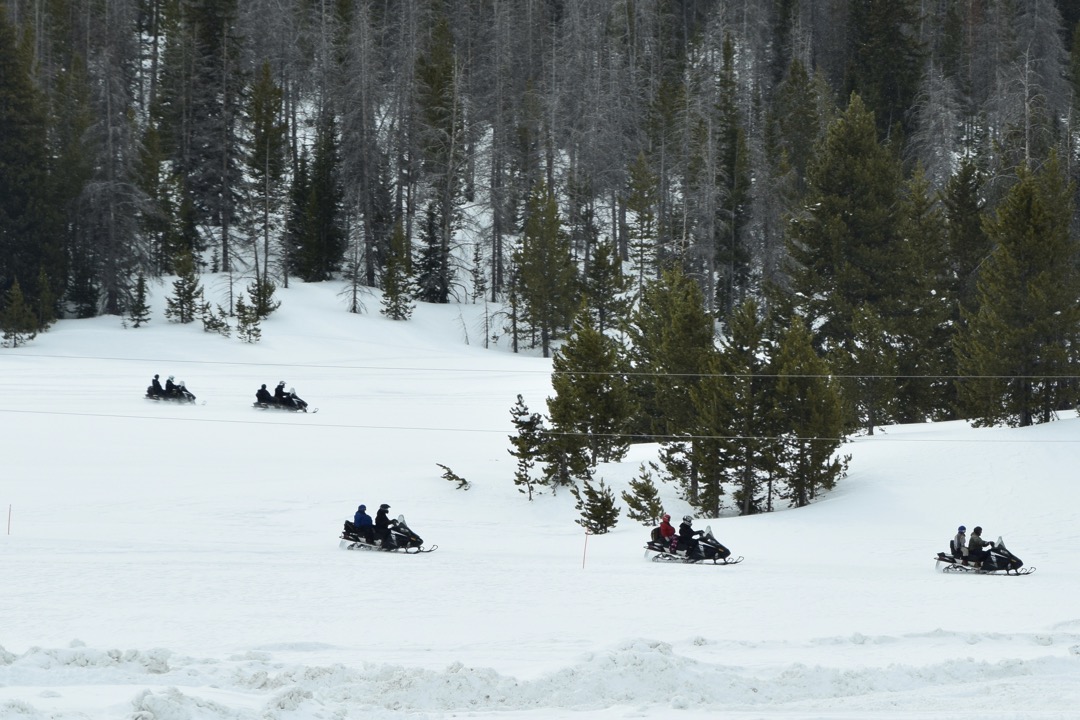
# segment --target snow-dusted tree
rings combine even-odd
[[[173,263],[178,277],[173,283],[173,296],[166,299],[165,316],[176,322],[185,324],[194,321],[201,307],[202,290],[196,269],[194,259],[190,251],[181,251]]]
[[[147,285],[145,276],[140,273],[137,277],[133,297],[128,306],[128,322],[135,328],[141,327],[141,325],[149,323],[151,317],[150,312],[150,308],[147,301]]]
[[[0,328],[3,332],[3,340],[12,347],[17,347],[35,338],[38,331],[38,321],[32,309],[26,302],[17,278],[6,294],[3,305],[0,309]]]
[[[530,412],[520,393],[511,409],[512,422],[517,432],[516,436],[510,436],[511,447],[508,452],[517,459],[514,477],[514,482],[520,492],[527,495],[529,500],[533,500],[533,495],[539,493],[536,487],[538,481],[532,477],[532,471],[540,455],[544,441],[544,428],[541,414]]]
[[[638,476],[629,482],[629,491],[622,491],[621,496],[627,507],[627,517],[648,526],[657,524],[663,512],[663,505],[659,497],[658,490],[653,480],[652,472],[646,467],[645,463],[641,463]],[[653,469],[658,469],[655,464],[650,463]]]
[[[614,494],[610,487],[601,479],[598,485],[594,485],[589,478],[584,478],[580,488],[575,484],[570,491],[576,499],[575,508],[580,512],[581,517],[575,521],[589,532],[593,534],[605,534],[616,525],[621,511],[617,505]]]

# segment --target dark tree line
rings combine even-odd
[[[960,416],[1024,424],[1045,419],[1074,400],[1076,384],[1066,370],[1076,358],[1077,180],[1080,170],[1080,12],[1068,0],[658,0],[465,0],[290,2],[232,0],[2,0],[0,21],[0,298],[17,295],[40,332],[55,318],[132,313],[140,280],[176,274],[192,258],[197,272],[221,272],[228,278],[230,314],[245,284],[264,311],[289,281],[345,280],[353,312],[366,288],[383,290],[386,315],[407,320],[413,302],[494,301],[501,307],[493,330],[546,354],[573,333],[584,306],[597,332],[622,334],[629,367],[650,363],[665,371],[698,361],[649,355],[642,338],[671,330],[643,316],[668,278],[686,278],[702,296],[702,309],[729,341],[748,302],[779,328],[804,323],[815,352],[841,382],[845,427],[871,430],[883,423]],[[644,412],[642,435],[685,433],[695,387],[639,387],[633,391],[645,403],[675,393],[674,417]],[[1006,351],[1035,355],[991,361]]]

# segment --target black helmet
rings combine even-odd
[[[261,387],[261,389],[266,389],[266,384],[262,384]]]
[[[981,526],[976,526],[973,530],[973,534],[980,535],[981,535],[982,530]]]
[[[683,522],[687,524],[692,524],[693,520],[693,518],[691,515],[687,515],[683,517]]]
[[[385,510],[390,509],[390,506],[389,505],[384,503],[380,505],[380,510]]]

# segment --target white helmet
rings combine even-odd
[[[185,388],[185,381],[181,380],[180,382],[179,380],[178,386],[183,388],[184,386]]]
[[[174,380],[174,376],[173,375],[169,375],[168,378],[169,381],[173,381]]]

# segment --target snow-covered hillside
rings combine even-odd
[[[412,322],[388,322],[371,298],[366,316],[345,313],[335,286],[326,283],[281,289],[282,308],[263,325],[263,341],[253,346],[164,322],[159,307],[149,327],[123,330],[117,318],[62,322],[24,348],[1,350],[0,508],[10,515],[10,532],[0,537],[0,718],[179,720],[480,717],[490,720],[569,718],[1074,718],[1080,703],[1080,488],[1075,481],[1080,423],[1074,415],[1038,428],[974,430],[963,423],[885,428],[878,436],[853,440],[850,477],[810,508],[747,518],[703,519],[745,563],[732,567],[658,565],[642,559],[646,529],[623,519],[611,534],[585,538],[568,492],[527,502],[512,483],[510,408],[519,392],[533,411],[544,411],[550,361],[483,347],[482,306],[419,306]],[[948,576],[935,572],[933,558],[961,523],[1001,536],[1037,573],[1025,578]],[[340,551],[337,533],[361,501],[372,508],[385,501],[439,551],[417,557]],[[320,412],[298,415],[252,409],[256,388],[283,380]],[[141,397],[154,372],[183,379],[201,403],[190,407],[151,402]],[[622,464],[602,467],[599,474],[619,491],[656,449],[636,446]],[[471,482],[467,492],[441,478],[439,462]],[[665,486],[668,509],[679,516],[688,508]]]

